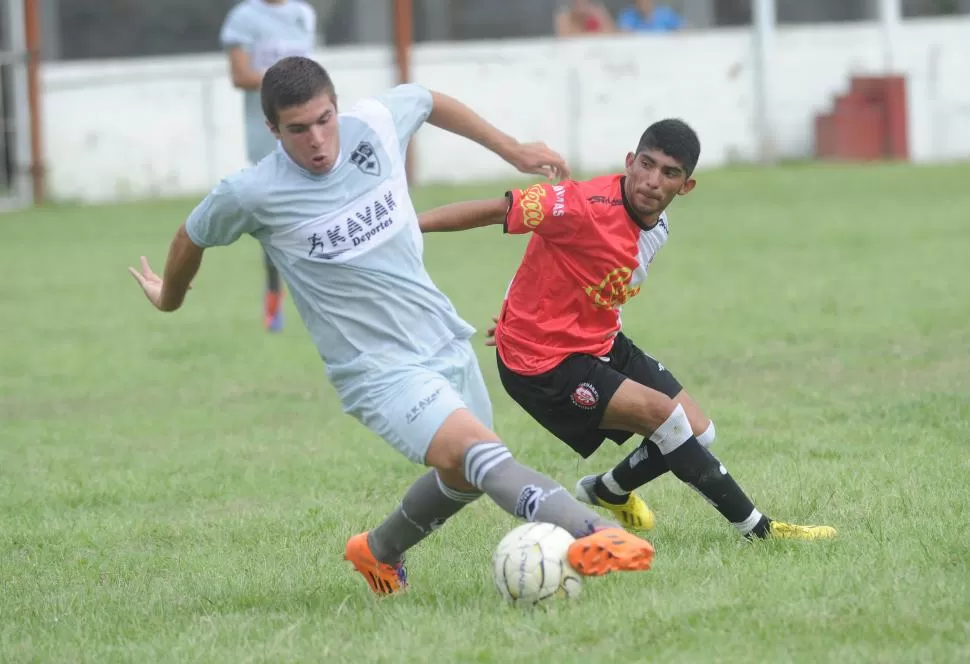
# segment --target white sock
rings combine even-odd
[[[601,480],[606,489],[616,497],[621,498],[628,495],[630,492],[623,489],[616,481],[613,476],[613,471],[611,470],[601,476]]]
[[[759,523],[763,517],[762,513],[756,509],[755,509],[745,521],[733,524],[739,531],[742,535],[746,536],[750,534]]]

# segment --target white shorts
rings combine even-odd
[[[447,418],[458,409],[467,409],[488,428],[492,428],[492,406],[474,350],[468,340],[455,340],[429,359],[418,364],[400,366],[341,387],[340,392],[345,411],[357,419],[413,462],[424,464],[428,449],[435,434]]]

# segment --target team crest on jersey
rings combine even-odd
[[[621,306],[639,293],[640,286],[630,286],[634,271],[626,267],[619,267],[610,271],[599,284],[584,287],[584,292],[592,299],[594,307],[603,309],[616,308]]]
[[[585,382],[577,386],[574,391],[570,396],[572,403],[579,408],[585,410],[591,410],[595,408],[599,401],[599,393],[591,383]]]
[[[381,174],[381,167],[375,151],[372,145],[366,141],[362,141],[357,146],[352,153],[349,160],[356,165],[362,172],[369,175],[378,176]]]

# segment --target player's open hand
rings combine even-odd
[[[486,329],[485,346],[496,347],[496,342],[495,337],[497,326],[498,321],[498,317],[492,316],[493,325]]]
[[[157,308],[161,310],[162,279],[152,271],[146,257],[141,256],[141,272],[132,267],[127,268],[129,272],[139,284],[149,301]]]
[[[568,177],[570,173],[568,165],[562,156],[540,141],[532,143],[521,143],[514,147],[506,159],[521,172],[531,174],[542,175],[550,179],[560,180]]]

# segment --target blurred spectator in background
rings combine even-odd
[[[260,99],[260,88],[264,72],[282,58],[290,56],[311,56],[317,42],[317,18],[314,8],[302,0],[242,0],[230,11],[221,28],[220,41],[228,53],[233,86],[244,92],[245,132],[247,159],[253,165],[276,148],[276,139],[267,126]],[[269,331],[279,331],[282,327],[282,284],[277,270],[268,257],[264,256],[267,280],[264,298],[264,326]]]
[[[671,7],[664,5],[657,5],[651,0],[637,0],[633,6],[626,8],[619,12],[616,23],[619,30],[633,32],[663,32],[679,30],[685,27],[683,18]]]
[[[615,32],[616,28],[613,18],[607,9],[602,5],[591,0],[572,0],[572,2],[562,8],[556,16],[555,26],[557,36],[573,36],[577,35]]]

